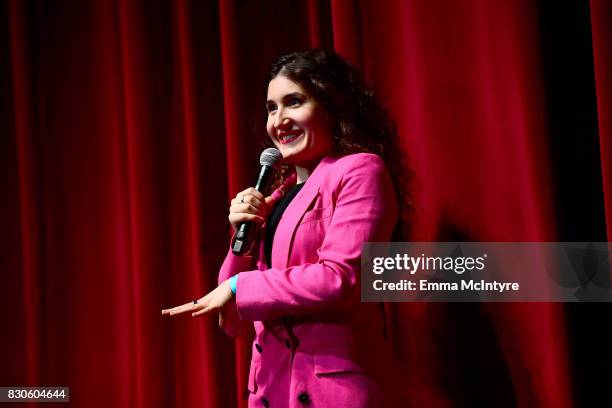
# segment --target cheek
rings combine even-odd
[[[274,146],[275,147],[280,150],[281,149],[281,145],[280,144],[275,138],[270,135],[270,132],[268,132],[268,136],[270,140]]]
[[[273,140],[275,139],[272,136],[272,132],[273,128],[272,123],[269,119],[266,124],[266,130],[269,137]]]

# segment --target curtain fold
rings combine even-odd
[[[612,20],[612,7],[606,0],[589,1],[595,84],[583,93],[564,95],[578,110],[590,106],[580,98],[596,97],[596,114],[599,145],[576,157],[571,166],[593,165],[590,157],[599,157],[601,181],[588,197],[559,195],[567,165],[553,159],[562,141],[555,127],[564,120],[549,109],[561,92],[551,89],[546,54],[554,45],[543,21],[550,9],[534,1],[366,1],[310,0],[303,2],[221,0],[214,2],[87,1],[83,2],[31,0],[6,2],[0,15],[0,37],[8,62],[0,70],[3,80],[0,152],[6,164],[4,195],[0,299],[4,324],[12,326],[0,342],[8,369],[0,370],[0,385],[69,385],[75,406],[246,406],[251,339],[231,340],[219,330],[216,317],[167,319],[159,315],[162,308],[191,301],[212,290],[230,238],[227,216],[229,200],[252,183],[265,130],[265,75],[271,61],[283,52],[312,47],[333,48],[362,70],[397,122],[402,146],[417,177],[412,187],[417,201],[412,241],[571,241],[560,226],[581,222],[561,214],[586,201],[603,210],[600,225],[607,225],[607,240],[612,236]],[[439,407],[489,405],[502,401],[517,406],[569,406],[584,401],[586,379],[573,375],[581,351],[575,347],[594,335],[570,330],[573,315],[561,304],[412,304],[388,304],[391,341],[398,360],[410,382],[411,405]]]
[[[17,166],[18,186],[20,248],[19,259],[23,289],[20,297],[14,300],[19,302],[23,326],[22,341],[28,353],[24,354],[25,370],[25,377],[28,382],[34,383],[42,380],[39,363],[42,355],[41,330],[43,322],[39,313],[43,304],[41,292],[40,231],[38,225],[42,223],[38,207],[39,199],[37,186],[39,182],[37,175],[37,158],[35,152],[34,140],[36,109],[32,86],[30,62],[27,45],[30,40],[27,29],[27,17],[17,2],[11,2],[8,17],[9,18],[10,58],[12,78],[12,100],[14,116],[14,135],[16,149],[15,153]]]
[[[612,4],[603,0],[590,0],[595,74],[599,131],[600,152],[601,156],[603,185],[605,205],[607,232],[608,241],[612,241],[612,124],[610,115],[612,111]]]

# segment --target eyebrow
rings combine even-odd
[[[292,97],[299,97],[304,98],[307,96],[300,92],[298,92],[297,91],[284,95],[282,98],[282,100],[286,100]],[[267,108],[270,104],[274,104],[275,102],[271,100],[267,100],[265,105]]]

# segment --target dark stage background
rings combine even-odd
[[[212,289],[229,240],[228,200],[252,182],[264,123],[264,72],[278,54],[308,47],[332,47],[362,69],[397,119],[404,148],[418,179],[413,186],[418,205],[411,239],[423,241],[609,241],[612,234],[612,1],[575,1],[492,0],[322,1],[14,1],[0,5],[0,192],[0,385],[70,386],[73,406],[104,407],[204,406],[209,407],[244,406],[249,349],[246,341],[233,342],[217,326],[216,319],[163,319],[159,310],[200,296]],[[454,304],[394,304],[389,306],[392,344],[410,383],[411,404],[430,407],[477,406],[611,406],[612,334],[609,304]]]

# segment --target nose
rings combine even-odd
[[[279,110],[275,118],[274,123],[274,128],[277,129],[285,129],[290,126],[290,119],[284,115],[284,110],[280,109]]]

